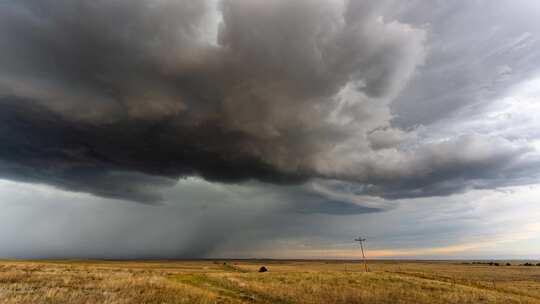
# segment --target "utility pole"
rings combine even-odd
[[[359,242],[361,247],[362,256],[365,269],[365,272],[369,272],[368,268],[367,263],[364,252],[364,248],[363,243],[367,241],[365,240],[367,239],[359,237],[354,240],[358,242]]]

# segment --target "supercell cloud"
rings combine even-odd
[[[67,190],[146,203],[160,202],[164,190],[176,184],[179,178],[196,176],[212,182],[235,183],[253,180],[276,185],[299,185],[315,180],[318,194],[340,198],[365,197],[392,199],[448,195],[472,189],[487,189],[538,182],[540,162],[534,141],[538,139],[527,132],[517,132],[508,124],[478,122],[478,113],[490,110],[491,102],[504,97],[510,87],[530,78],[540,64],[538,33],[528,15],[511,27],[505,27],[504,8],[512,5],[503,1],[498,8],[485,1],[451,3],[424,1],[387,1],[301,0],[297,1],[225,0],[219,2],[182,0],[126,1],[8,0],[0,4],[0,177],[11,180],[52,185]],[[370,212],[370,208],[359,210],[346,203],[340,210],[339,199],[333,206],[314,205],[305,208],[330,209],[331,214]],[[456,28],[442,20],[453,20],[487,41],[479,45],[461,28]],[[480,17],[482,9],[498,17],[501,24]],[[436,12],[428,17],[419,12]]]

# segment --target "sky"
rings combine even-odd
[[[3,0],[0,9],[0,258],[308,258],[353,259],[361,256],[354,237],[367,237],[367,257],[421,259],[540,259],[540,65],[540,3],[534,0],[384,1],[350,0],[107,0],[85,1],[57,0]]]

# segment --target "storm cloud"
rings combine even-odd
[[[163,192],[180,178],[197,176],[212,182],[237,183],[253,180],[285,186],[300,185],[315,179],[322,187],[316,195],[306,191],[303,201],[312,201],[309,206],[293,205],[294,212],[354,213],[373,212],[380,209],[349,204],[351,195],[392,199],[444,195],[479,189],[531,183],[538,180],[539,159],[535,148],[525,139],[475,131],[440,136],[439,130],[428,125],[438,118],[426,119],[399,109],[421,109],[410,104],[438,94],[441,77],[434,62],[451,64],[453,59],[436,59],[445,55],[435,40],[444,33],[444,26],[413,12],[424,3],[416,2],[404,7],[387,0],[375,5],[368,1],[304,0],[297,1],[227,0],[219,2],[178,0],[20,1],[0,2],[0,177],[18,181],[49,184],[67,190],[146,203],[161,202]],[[466,107],[470,95],[457,83],[453,94],[446,94],[423,113],[440,111],[450,98],[453,108]],[[521,62],[515,66],[496,69],[500,78],[527,65]],[[323,188],[340,197],[348,200],[317,200]],[[467,70],[452,70],[456,80]],[[480,64],[487,64],[500,57],[493,55]],[[349,185],[344,193],[336,194],[341,185]],[[508,46],[517,51],[521,40]],[[424,79],[432,90],[422,91]]]

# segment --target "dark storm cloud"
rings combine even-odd
[[[2,110],[0,114],[0,141],[4,144],[0,153],[1,160],[0,165],[4,177],[21,181],[44,182],[69,190],[88,192],[107,197],[125,198],[142,202],[151,202],[160,200],[159,190],[165,187],[174,185],[176,177],[190,175],[199,175],[209,180],[232,182],[240,181],[255,177],[263,181],[278,183],[293,183],[303,180],[302,176],[278,172],[272,167],[248,156],[237,155],[234,144],[242,139],[242,134],[228,133],[220,133],[219,128],[209,125],[206,132],[202,126],[194,130],[178,124],[174,118],[158,121],[144,121],[137,120],[119,121],[109,124],[98,124],[70,121],[31,101],[14,98],[1,98],[0,103]],[[222,153],[226,151],[226,146],[231,145],[227,155],[218,154],[208,149],[213,145],[218,145]]]
[[[464,143],[473,147],[464,155],[458,139],[447,140],[439,146],[419,142],[414,130],[409,132],[392,128],[390,106],[426,60],[426,39],[428,31],[408,6],[396,10],[389,1],[376,4],[366,1],[302,0],[298,1],[226,0],[220,2],[218,11],[207,1],[168,0],[29,1],[0,2],[0,176],[14,180],[48,184],[69,190],[148,203],[161,201],[161,192],[181,177],[199,176],[210,181],[233,182],[252,180],[284,185],[299,184],[313,178],[341,179],[371,189],[363,193],[390,198],[417,196],[446,195],[464,189],[472,180],[487,187],[495,186],[492,175],[502,170],[504,176],[516,173],[514,163],[530,150],[503,139],[475,138]],[[378,211],[304,193],[304,203],[290,207],[297,212],[341,214]],[[484,147],[491,142],[502,143],[488,153]],[[436,23],[432,36],[440,33]]]

